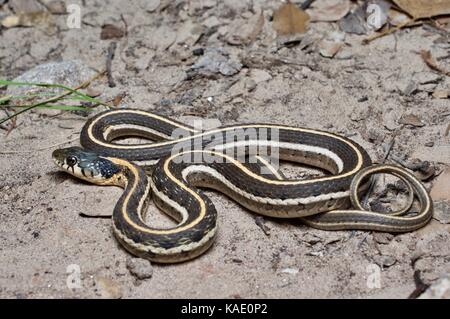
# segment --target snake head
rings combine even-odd
[[[52,156],[53,160],[58,167],[76,177],[98,185],[117,185],[116,175],[121,171],[119,166],[109,159],[92,152],[87,151],[79,147],[70,147],[53,151]]]

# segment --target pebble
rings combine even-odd
[[[236,74],[241,70],[243,66],[240,62],[236,61],[228,56],[226,52],[221,49],[215,48],[210,48],[205,50],[205,52],[191,68],[191,70],[206,74],[215,73],[219,73],[226,76],[230,76]]]
[[[441,201],[434,204],[434,210],[433,217],[441,223],[444,224],[450,224],[450,203],[446,201]]]
[[[380,266],[380,267],[384,267],[386,268],[391,266],[395,264],[397,260],[394,257],[386,255],[379,255],[374,257],[374,262]]]
[[[419,299],[450,299],[450,274],[447,274],[443,276],[428,288],[423,294],[419,296]]]
[[[111,299],[120,299],[122,296],[122,289],[120,285],[118,283],[111,279],[106,277],[100,276],[98,277],[97,277],[95,281],[100,291],[102,298]]]
[[[252,69],[250,72],[250,78],[255,81],[256,84],[270,80],[272,77],[269,73],[263,70],[259,69]]]
[[[97,73],[79,60],[67,60],[65,61],[48,63],[39,65],[27,71],[13,80],[16,82],[31,82],[38,83],[61,84],[70,87],[75,87],[94,76]],[[63,90],[56,88],[29,87],[27,86],[8,86],[6,94],[9,95],[21,95],[32,94],[41,92],[54,93],[59,93]]]
[[[138,279],[141,280],[147,279],[152,277],[153,273],[153,268],[150,261],[140,258],[128,258],[126,264],[127,267],[131,274]]]
[[[387,233],[374,233],[373,236],[373,238],[377,243],[382,244],[389,244],[394,237],[394,235]]]

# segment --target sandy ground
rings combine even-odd
[[[145,11],[140,1],[132,1],[124,7],[119,0],[81,2],[82,21],[80,30],[66,27],[67,15],[55,15],[57,29],[53,35],[37,27],[0,29],[0,78],[13,79],[35,66],[53,61],[79,60],[88,67],[99,70],[105,67],[107,49],[111,41],[117,42],[116,56],[112,63],[112,74],[117,86],[110,89],[105,78],[92,84],[91,88],[100,92],[99,100],[108,101],[119,95],[124,95],[120,106],[154,111],[188,123],[194,116],[218,120],[223,124],[254,122],[269,122],[323,129],[349,136],[366,148],[374,161],[381,161],[395,131],[399,130],[388,163],[393,157],[429,161],[440,172],[450,165],[450,138],[445,132],[449,123],[450,100],[433,98],[432,91],[450,89],[450,79],[429,69],[419,54],[420,50],[431,50],[434,57],[444,57],[438,62],[449,67],[449,42],[439,33],[421,26],[397,32],[366,45],[360,44],[364,36],[346,34],[344,46],[333,59],[318,54],[317,43],[328,32],[338,29],[336,23],[312,23],[308,29],[311,45],[277,46],[269,18],[280,3],[276,1],[168,1],[163,10]],[[109,214],[121,193],[120,189],[89,185],[58,171],[50,159],[55,144],[78,145],[77,138],[88,114],[52,112],[43,110],[21,115],[11,133],[0,131],[0,298],[60,298],[113,297],[134,298],[406,298],[416,289],[413,273],[418,269],[425,284],[431,284],[450,271],[450,226],[435,220],[419,231],[393,236],[360,231],[327,232],[309,228],[296,221],[286,221],[264,218],[271,235],[266,235],[255,221],[255,216],[219,193],[207,192],[219,211],[219,234],[213,247],[200,258],[178,265],[153,265],[153,276],[139,281],[127,268],[128,253],[122,249],[113,236],[110,218],[82,217],[82,213]],[[244,66],[235,75],[189,76],[189,68],[200,59],[191,52],[197,48],[221,48]],[[255,42],[248,45],[230,45],[226,38],[239,32],[239,26],[253,20],[262,7],[266,22]],[[122,39],[100,40],[101,25],[108,23],[124,27],[121,14],[129,32]],[[422,120],[424,126],[402,125],[398,122],[404,114],[414,114]],[[79,288],[69,289],[66,282],[77,276],[79,268]],[[151,219],[165,221],[153,206]],[[11,13],[5,4],[0,10],[1,16]],[[431,178],[425,184],[428,189],[432,188],[436,178]],[[412,93],[408,88],[411,82],[415,87]]]

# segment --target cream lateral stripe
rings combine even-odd
[[[212,229],[198,242],[193,242],[189,244],[182,245],[175,247],[167,249],[159,247],[154,247],[134,242],[133,240],[125,236],[116,228],[113,223],[113,228],[115,232],[120,238],[134,249],[145,252],[149,252],[153,253],[157,255],[164,255],[162,256],[172,255],[192,250],[198,247],[200,247],[207,243],[215,234],[217,230],[217,226]]]
[[[337,135],[325,132],[319,132],[314,130],[294,127],[287,127],[267,124],[257,125],[246,125],[236,126],[208,131],[175,140],[149,144],[131,145],[113,145],[100,141],[93,136],[92,132],[92,128],[96,123],[97,121],[106,116],[110,116],[111,113],[106,113],[93,121],[88,128],[88,134],[91,140],[100,145],[118,149],[132,149],[151,148],[166,145],[174,144],[191,139],[200,137],[211,134],[233,130],[250,128],[257,128],[278,129],[296,131],[325,136],[340,140],[351,147],[362,161],[361,155],[358,149],[350,142]],[[127,110],[118,110],[117,112],[128,113],[130,112],[139,114],[145,116],[153,117],[177,127],[196,133],[197,131],[187,127],[160,117],[154,114],[144,112]]]
[[[202,198],[196,193],[185,185],[180,181],[174,177],[168,168],[168,163],[171,158],[164,163],[164,169],[168,177],[182,188],[188,192],[199,202],[200,208],[199,216],[195,220],[189,224],[180,227],[176,227],[172,229],[151,229],[148,227],[143,227],[133,222],[129,217],[127,210],[128,203],[137,186],[138,182],[138,172],[134,166],[129,164],[129,162],[123,160],[117,159],[109,159],[117,164],[125,166],[129,168],[131,172],[136,176],[135,181],[131,189],[128,193],[124,201],[122,208],[122,214],[124,219],[128,224],[137,229],[145,233],[157,235],[160,235],[177,233],[190,228],[197,223],[203,219],[206,213],[206,206]]]
[[[113,133],[118,130],[128,129],[133,129],[137,131],[144,131],[152,135],[160,137],[166,140],[171,138],[171,136],[163,133],[159,131],[143,126],[128,124],[118,124],[116,125],[112,125],[107,127],[107,128],[103,133],[103,137],[105,140],[109,140],[109,137],[111,133]]]
[[[202,165],[193,165],[185,168],[182,172],[183,179],[186,180],[188,175],[193,172],[201,172],[206,173],[220,181],[230,189],[234,192],[248,199],[264,204],[268,204],[286,206],[292,206],[300,204],[304,204],[305,205],[328,200],[333,199],[337,199],[349,196],[350,191],[321,194],[321,195],[292,199],[294,198],[286,199],[281,199],[267,198],[256,196],[241,189],[236,186],[230,182],[222,175],[217,171],[210,167]]]
[[[262,163],[265,167],[269,169],[276,178],[277,176],[277,179],[282,180],[283,178],[277,170],[263,157],[256,155],[255,158]]]
[[[286,142],[276,142],[260,140],[252,140],[248,141],[237,141],[237,142],[218,145],[213,147],[214,151],[228,149],[232,147],[253,146],[251,145],[262,146],[269,146],[288,149],[293,150],[309,152],[323,155],[329,158],[334,161],[338,168],[338,173],[342,172],[344,164],[341,158],[336,154],[325,148],[324,148],[302,144],[298,144]]]
[[[245,173],[250,177],[258,180],[264,183],[278,185],[300,185],[314,183],[324,181],[332,180],[342,178],[351,175],[359,170],[362,165],[362,157],[359,153],[358,160],[359,158],[358,164],[350,171],[346,173],[342,174],[324,177],[311,179],[307,180],[292,180],[294,181],[286,180],[271,180],[263,177],[254,173],[244,166],[238,161],[231,157],[227,155],[222,153],[205,150],[193,150],[191,151],[181,152],[177,154],[173,155],[166,161],[171,161],[174,157],[180,156],[191,153],[208,153],[219,157],[223,157],[228,163],[232,163]]]
[[[181,125],[166,118],[159,116],[155,114],[142,111],[134,110],[114,110],[106,113],[100,116],[94,120],[91,124],[89,128],[90,133],[91,131],[91,127],[101,119],[107,116],[118,113],[132,113],[142,115],[147,117],[151,117],[169,124],[190,131],[194,133],[199,132],[199,131],[187,126]]]

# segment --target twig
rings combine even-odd
[[[421,50],[420,54],[425,63],[432,69],[441,73],[447,76],[450,76],[450,71],[446,70],[445,70],[437,65],[432,56],[430,51],[425,50]]]
[[[421,278],[420,275],[420,270],[415,270],[414,273],[414,280],[416,287],[414,291],[408,296],[408,299],[415,299],[421,295],[424,291],[428,289],[429,285],[425,284]]]
[[[106,70],[109,88],[110,87],[112,88],[116,86],[112,74],[112,69],[111,71],[112,65],[112,59],[113,61],[115,55],[115,51],[117,46],[116,42],[111,42],[108,48],[106,64]]]
[[[400,29],[408,26],[417,21],[417,19],[411,19],[409,20],[404,22],[400,24],[393,28],[383,31],[383,32],[372,35],[362,41],[364,42],[362,43],[366,44],[376,39],[392,33]]]
[[[19,111],[9,116],[4,119],[0,120],[0,124],[1,124],[23,113],[42,105],[57,101],[58,100],[77,91],[77,90],[82,89],[86,87],[92,82],[102,76],[106,72],[104,71],[97,73],[95,76],[88,80],[84,82],[75,88],[73,89],[69,89],[65,92],[59,95],[34,104]],[[109,105],[105,104],[103,105],[107,106]]]
[[[38,152],[46,150],[59,146],[76,141],[80,138],[78,137],[71,139],[66,141],[54,144],[41,148],[31,150],[23,151],[0,151],[0,154],[25,154],[29,153]]]

